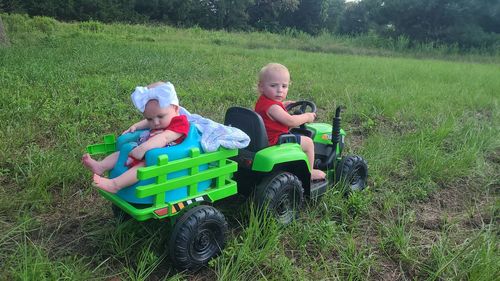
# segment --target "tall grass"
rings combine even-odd
[[[0,241],[0,280],[119,278],[129,280],[167,279],[358,280],[420,279],[495,280],[499,266],[497,231],[500,148],[499,72],[498,55],[452,55],[434,51],[411,53],[402,50],[403,38],[392,47],[371,48],[351,38],[311,37],[301,34],[233,33],[155,26],[87,23],[62,23],[46,18],[32,18],[16,15],[1,15],[13,45],[0,48]],[[234,105],[252,107],[256,99],[256,74],[263,65],[272,61],[281,62],[289,67],[293,79],[289,95],[293,100],[308,99],[318,104],[318,122],[330,122],[336,105],[344,105],[343,126],[347,133],[346,152],[363,156],[369,163],[369,189],[346,197],[335,185],[318,201],[308,201],[298,221],[286,228],[281,228],[272,220],[252,210],[229,208],[223,211],[232,222],[228,245],[220,257],[212,261],[207,268],[197,273],[177,272],[171,266],[165,253],[169,231],[168,223],[156,221],[146,223],[130,222],[119,224],[112,216],[109,204],[90,187],[90,175],[79,163],[86,144],[94,143],[104,134],[120,132],[141,117],[132,107],[129,96],[134,87],[160,80],[169,80],[175,85],[182,105],[191,111],[221,122],[227,108]]]
[[[243,231],[233,240],[227,246],[222,256],[217,259],[213,262],[216,275],[219,280],[248,280],[255,276],[266,276],[277,268],[268,266],[274,263],[278,249],[279,240],[281,235],[279,231],[279,224],[263,211],[255,209],[251,204],[247,212],[249,216],[247,222],[242,225]]]

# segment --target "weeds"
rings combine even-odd
[[[253,276],[262,276],[262,270],[269,270],[272,268],[266,269],[269,260],[273,259],[278,249],[278,242],[281,235],[279,231],[279,224],[266,213],[259,210],[250,205],[248,212],[248,226],[243,225],[244,231],[228,244],[223,252],[222,256],[216,259],[212,262],[217,276],[219,280],[242,280],[249,279]]]
[[[429,280],[446,279],[452,278],[474,280],[494,280],[499,272],[498,265],[500,265],[500,259],[498,255],[497,238],[492,232],[491,226],[475,236],[465,240],[458,247],[452,244],[452,240],[446,236],[439,240],[431,249],[431,254],[427,263],[430,273]]]

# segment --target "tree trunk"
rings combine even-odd
[[[1,16],[0,19],[0,46],[10,46],[10,42],[4,27],[3,22]]]

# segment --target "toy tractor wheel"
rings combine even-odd
[[[293,174],[286,172],[278,172],[266,177],[257,187],[255,195],[255,198],[258,208],[264,208],[277,218],[279,222],[285,225],[290,223],[298,217],[300,209],[303,202],[304,194],[301,181]]]
[[[133,217],[124,211],[119,207],[114,204],[112,204],[111,207],[114,217],[120,222],[124,222],[129,220]]]
[[[366,186],[367,182],[368,170],[367,163],[362,157],[354,155],[348,155],[350,156],[343,157],[338,166],[337,167],[337,173],[336,181],[346,186],[347,192],[358,191],[363,190]]]
[[[218,255],[224,247],[228,228],[225,218],[221,212],[210,206],[202,205],[193,208],[184,214],[176,223],[170,238],[169,249],[170,256],[175,266],[180,269],[196,270],[207,264],[210,259]]]

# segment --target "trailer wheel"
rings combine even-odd
[[[258,207],[263,208],[271,212],[271,214],[277,218],[279,222],[285,225],[290,223],[298,217],[303,201],[303,190],[301,181],[295,175],[288,172],[277,172],[263,179],[263,180],[257,187],[255,195],[255,200]]]
[[[366,186],[367,182],[368,170],[367,163],[362,157],[354,155],[348,155],[350,156],[343,157],[336,169],[336,181],[346,185],[347,192],[358,191],[363,190]]]
[[[184,214],[175,225],[170,238],[169,247],[170,257],[176,267],[180,269],[196,270],[207,264],[210,259],[218,255],[224,247],[228,228],[225,218],[221,212],[210,206],[202,205],[193,208]]]

